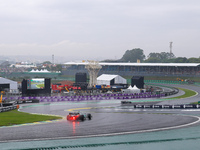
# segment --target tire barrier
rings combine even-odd
[[[169,92],[165,92],[165,96],[168,96],[176,94],[179,92],[179,89],[175,88],[173,88],[173,90]]]
[[[0,113],[3,112],[9,111],[12,110],[17,109],[18,106],[16,105],[14,105],[12,106],[0,107]]]
[[[174,87],[170,87],[163,85],[154,85],[160,87],[160,88],[163,87],[170,88],[170,91],[165,91],[161,92],[166,95],[164,96],[168,96],[176,94],[179,92],[179,89]],[[159,82],[154,82],[157,83]],[[159,83],[161,83],[160,81]]]
[[[173,105],[139,105],[141,104],[137,105],[133,105],[135,104],[129,101],[121,101],[121,105],[124,106],[132,106],[132,108],[141,109],[200,109],[200,105],[196,104],[189,104]]]

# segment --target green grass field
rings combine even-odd
[[[37,122],[51,120],[62,119],[62,117],[52,116],[42,115],[32,114],[21,112],[20,112],[17,110],[10,110],[12,111],[4,112],[0,113],[0,126],[9,126],[21,124]]]
[[[40,89],[40,88],[44,88],[44,84],[37,84],[36,87]]]
[[[188,89],[179,88],[177,89],[182,90],[186,93],[184,95],[176,97],[179,98],[184,98],[193,96],[197,94],[196,92]]]
[[[174,97],[173,98],[173,99],[177,99],[190,97],[195,95],[198,94],[194,91],[187,89],[182,88],[178,88],[178,89],[183,91],[186,93],[180,96]],[[165,98],[168,99],[172,99],[170,98]]]

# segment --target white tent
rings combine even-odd
[[[118,75],[103,74],[97,78],[97,85],[111,85],[109,84],[113,81],[114,84],[127,84],[127,80]]]
[[[40,71],[37,69],[35,70],[33,69],[29,72],[32,73],[50,73],[47,69],[41,70]]]
[[[0,77],[0,85],[3,84],[9,84],[10,90],[11,91],[17,91],[18,89],[18,87],[17,82],[4,78]]]
[[[126,89],[122,89],[122,93],[140,93],[140,88],[139,90],[136,86],[132,87],[131,85]]]
[[[134,92],[132,93],[140,93],[140,89],[139,89],[135,86],[133,86],[132,89],[129,89]]]
[[[129,88],[126,89],[122,89],[122,93],[140,93],[140,88],[139,90],[136,86],[132,87],[130,84]]]

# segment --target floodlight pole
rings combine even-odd
[[[52,56],[52,63],[54,66],[54,53]]]
[[[173,42],[170,42],[170,60],[172,57],[172,46]]]

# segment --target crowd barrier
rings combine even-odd
[[[34,100],[38,100],[38,102],[55,102],[72,101],[80,101],[97,100],[101,100],[120,99],[118,100],[131,99],[148,98],[158,98],[166,96],[165,93],[159,94],[153,94],[150,92],[146,92],[142,93],[138,93],[120,94],[103,94],[95,95],[77,96],[46,96],[28,97],[13,97],[10,99],[23,102],[26,102]],[[3,100],[6,99],[5,97]]]

